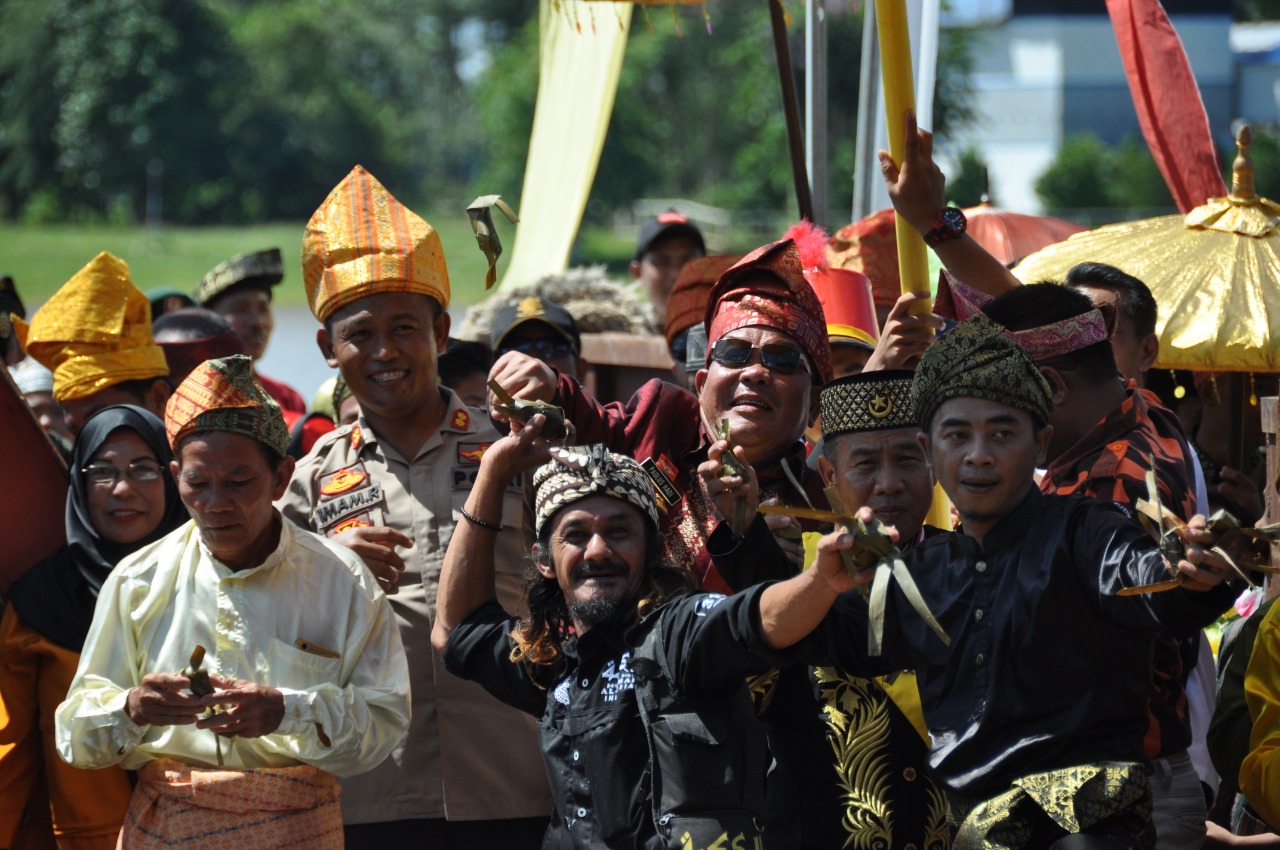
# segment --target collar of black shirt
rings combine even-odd
[[[1027,494],[1015,509],[999,520],[986,536],[979,547],[974,540],[973,545],[983,553],[994,554],[1008,547],[1020,544],[1031,525],[1032,518],[1039,508],[1044,497],[1033,482]],[[959,530],[963,534],[963,523]]]

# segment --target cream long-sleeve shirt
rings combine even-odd
[[[204,545],[193,521],[121,562],[103,585],[74,681],[56,713],[56,745],[61,758],[78,767],[94,768],[117,763],[130,770],[161,756],[204,768],[217,766],[215,734],[189,726],[137,726],[124,710],[127,693],[149,672],[181,672],[197,644],[207,647],[205,669],[220,677],[250,680],[279,689],[284,694],[285,716],[277,731],[259,738],[221,738],[223,760],[227,768],[281,767],[304,763],[347,777],[376,767],[406,735],[410,713],[408,669],[396,622],[386,598],[357,555],[284,521],[277,548],[260,566],[236,573],[216,560]],[[322,728],[330,743],[322,744],[317,728]]]

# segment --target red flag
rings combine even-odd
[[[1211,197],[1222,197],[1228,193],[1218,162],[1203,102],[1180,39],[1158,0],[1106,0],[1144,137],[1179,209],[1185,214]]]

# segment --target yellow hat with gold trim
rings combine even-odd
[[[308,222],[302,243],[302,262],[305,290],[312,311],[321,323],[342,307],[370,295],[402,292],[429,295],[447,309],[450,299],[450,285],[442,245],[434,228],[394,198],[374,176],[358,164],[332,191]]]
[[[76,273],[32,317],[30,324],[14,316],[14,324],[19,340],[28,354],[53,372],[55,398],[59,402],[84,398],[123,382],[168,376],[168,368],[163,350],[153,341],[149,300],[131,281],[127,264],[110,253],[102,252]]]

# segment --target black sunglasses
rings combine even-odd
[[[727,368],[738,369],[746,367],[751,361],[753,352],[757,350],[761,351],[761,361],[765,367],[779,374],[793,374],[803,368],[807,369],[803,352],[799,349],[780,343],[768,343],[761,346],[755,346],[747,340],[734,338],[723,338],[715,343],[711,350],[711,359]]]
[[[564,341],[544,339],[520,339],[509,342],[504,341],[500,349],[499,353],[512,350],[537,358],[550,358],[568,355],[576,353],[572,345]]]

